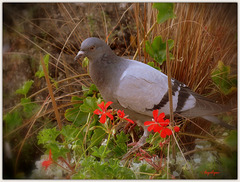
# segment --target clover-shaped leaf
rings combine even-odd
[[[163,63],[166,59],[166,42],[163,42],[162,38],[161,36],[156,36],[151,44],[149,41],[146,41],[145,46],[145,51],[157,62],[161,65],[163,64]],[[169,51],[173,48],[174,44],[174,41],[170,39],[168,41]],[[169,52],[170,58],[171,59],[173,59],[174,58],[172,54],[170,53]]]
[[[174,4],[172,3],[153,3],[153,7],[157,9],[158,10],[157,21],[159,24],[162,23],[167,20],[171,18],[175,18],[175,15],[173,11]]]

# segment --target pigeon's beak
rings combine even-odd
[[[75,62],[76,60],[84,55],[84,52],[83,51],[79,51],[74,59]]]

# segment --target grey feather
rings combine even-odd
[[[228,124],[223,122],[216,117],[214,116],[202,116],[202,118],[203,118],[214,123],[222,126],[231,130],[237,129],[233,126],[229,125]]]

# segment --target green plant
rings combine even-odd
[[[58,85],[56,81],[51,77],[49,75],[49,54],[46,54],[43,59],[45,66],[47,70],[47,73],[50,79],[54,84],[57,89]],[[35,76],[39,78],[40,78],[44,77],[44,73],[42,65],[40,63],[38,71],[35,73]]]
[[[173,10],[174,4],[172,3],[153,3],[153,8],[156,8],[158,11],[157,18],[157,22],[160,24],[164,22],[169,19],[174,18],[177,16],[175,15]]]
[[[145,45],[144,49],[155,61],[161,65],[162,65],[165,60],[166,62],[166,42],[163,41],[161,36],[156,36],[152,42],[151,44],[149,40],[148,39],[145,43]],[[176,17],[173,11],[173,8],[174,4],[172,3],[153,3],[153,8],[155,8],[158,10],[157,19],[157,23],[160,24],[161,24],[167,20],[171,19]],[[169,51],[173,50],[174,42],[172,39],[169,39],[165,41],[169,42],[168,43]],[[149,62],[148,65],[152,66],[155,68],[161,70],[157,67],[153,65],[155,64],[153,62]],[[172,53],[169,53],[170,59],[174,59]]]
[[[114,125],[117,121],[113,120],[113,117],[111,118],[112,122],[105,117],[101,125],[98,121],[97,113],[102,117],[105,112],[108,106],[105,107],[98,104],[101,100],[100,96],[97,100],[95,96],[96,87],[93,85],[88,89],[85,88],[84,96],[80,98],[74,97],[71,101],[83,101],[80,103],[74,104],[73,107],[67,110],[65,115],[68,120],[72,122],[72,124],[64,126],[61,130],[57,130],[56,127],[49,129],[44,129],[38,133],[38,144],[43,146],[47,151],[51,150],[53,160],[57,162],[59,158],[63,159],[71,172],[69,175],[73,175],[72,178],[89,179],[129,179],[134,178],[134,173],[126,167],[121,167],[119,163],[119,159],[109,160],[109,156],[121,157],[127,150],[126,142],[129,139],[122,133],[114,137],[113,133],[115,129]],[[103,139],[107,136],[107,142],[103,145]],[[126,118],[120,119],[119,117],[118,121],[126,120]],[[68,161],[69,157],[75,160],[73,161]],[[103,111],[98,110],[98,105]],[[110,112],[107,116],[112,116]],[[87,117],[83,117],[85,113]],[[97,114],[94,116],[93,112]],[[120,171],[117,174],[116,171]],[[63,170],[65,169],[62,165]]]
[[[23,123],[21,122],[25,119],[28,119],[32,117],[36,112],[39,108],[39,105],[31,101],[31,99],[27,97],[27,95],[31,87],[34,82],[33,80],[28,80],[20,87],[22,88],[17,89],[15,93],[18,94],[20,94],[24,96],[25,97],[21,98],[20,106],[23,106],[19,108],[16,108],[13,110],[5,114],[3,118],[5,124],[5,128],[7,133],[14,130],[15,129]]]
[[[161,65],[162,65],[165,60],[166,62],[166,43],[162,41],[162,37],[161,36],[156,36],[151,44],[149,41],[146,41],[145,47],[145,51],[158,63]],[[173,40],[170,39],[166,41],[168,41],[169,51],[171,51],[174,45],[174,44]],[[173,55],[170,52],[170,59],[174,59]]]
[[[211,76],[213,81],[219,89],[224,95],[227,95],[235,91],[236,91],[237,87],[237,79],[236,75],[230,75],[230,66],[225,66],[223,62],[219,60],[217,68],[214,70],[213,71]]]

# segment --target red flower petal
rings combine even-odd
[[[170,136],[171,134],[172,136],[172,131],[168,128],[166,128],[164,129],[166,134]]]
[[[153,130],[155,126],[153,125],[151,125],[147,128],[149,132]]]
[[[98,107],[102,109],[102,111],[105,111],[104,106],[104,102],[102,101],[99,105],[98,103]]]
[[[104,114],[106,113],[102,114],[100,119],[100,123],[104,124],[106,121],[106,114]]]
[[[166,121],[162,120],[164,121],[160,122],[161,126],[165,127],[169,125],[170,122],[169,119],[164,120]]]
[[[160,131],[164,128],[162,127],[157,124],[155,124],[153,130],[155,132],[159,132],[160,134]]]
[[[155,122],[153,121],[145,121],[144,124],[145,126],[155,124]]]
[[[171,122],[169,121],[171,120],[167,119],[164,121],[168,124]]]
[[[133,124],[134,124],[134,121],[130,120],[132,119],[124,118],[125,120]]]
[[[160,135],[162,138],[166,138],[167,135],[165,130],[162,130],[160,134]]]
[[[165,113],[160,113],[161,114],[157,117],[160,119],[161,117],[162,119],[165,117]]]
[[[119,110],[118,109],[117,113],[120,118],[123,118],[125,115],[124,111],[122,110],[123,111]]]
[[[164,119],[159,117],[157,120],[157,122],[161,124],[162,123],[166,121]]]
[[[104,114],[107,115],[112,121],[113,119],[113,115],[111,114],[110,113],[109,111]]]
[[[113,102],[110,101],[106,103],[105,108],[106,110]]]
[[[158,114],[158,110],[153,110],[153,116],[155,121],[157,122]]]
[[[97,115],[103,114],[101,113],[103,112],[98,109],[96,109],[93,113]]]
[[[49,153],[49,160],[47,160],[42,162],[42,166],[46,168],[45,169],[46,171],[48,167],[53,163],[51,150],[50,148]]]
[[[49,151],[49,160],[52,160],[52,156],[51,149]]]
[[[43,168],[44,166],[46,171],[48,167],[52,164],[52,160],[46,160],[48,161],[43,161],[42,164]]]
[[[179,132],[180,130],[181,129],[177,126],[174,127],[175,132]]]

